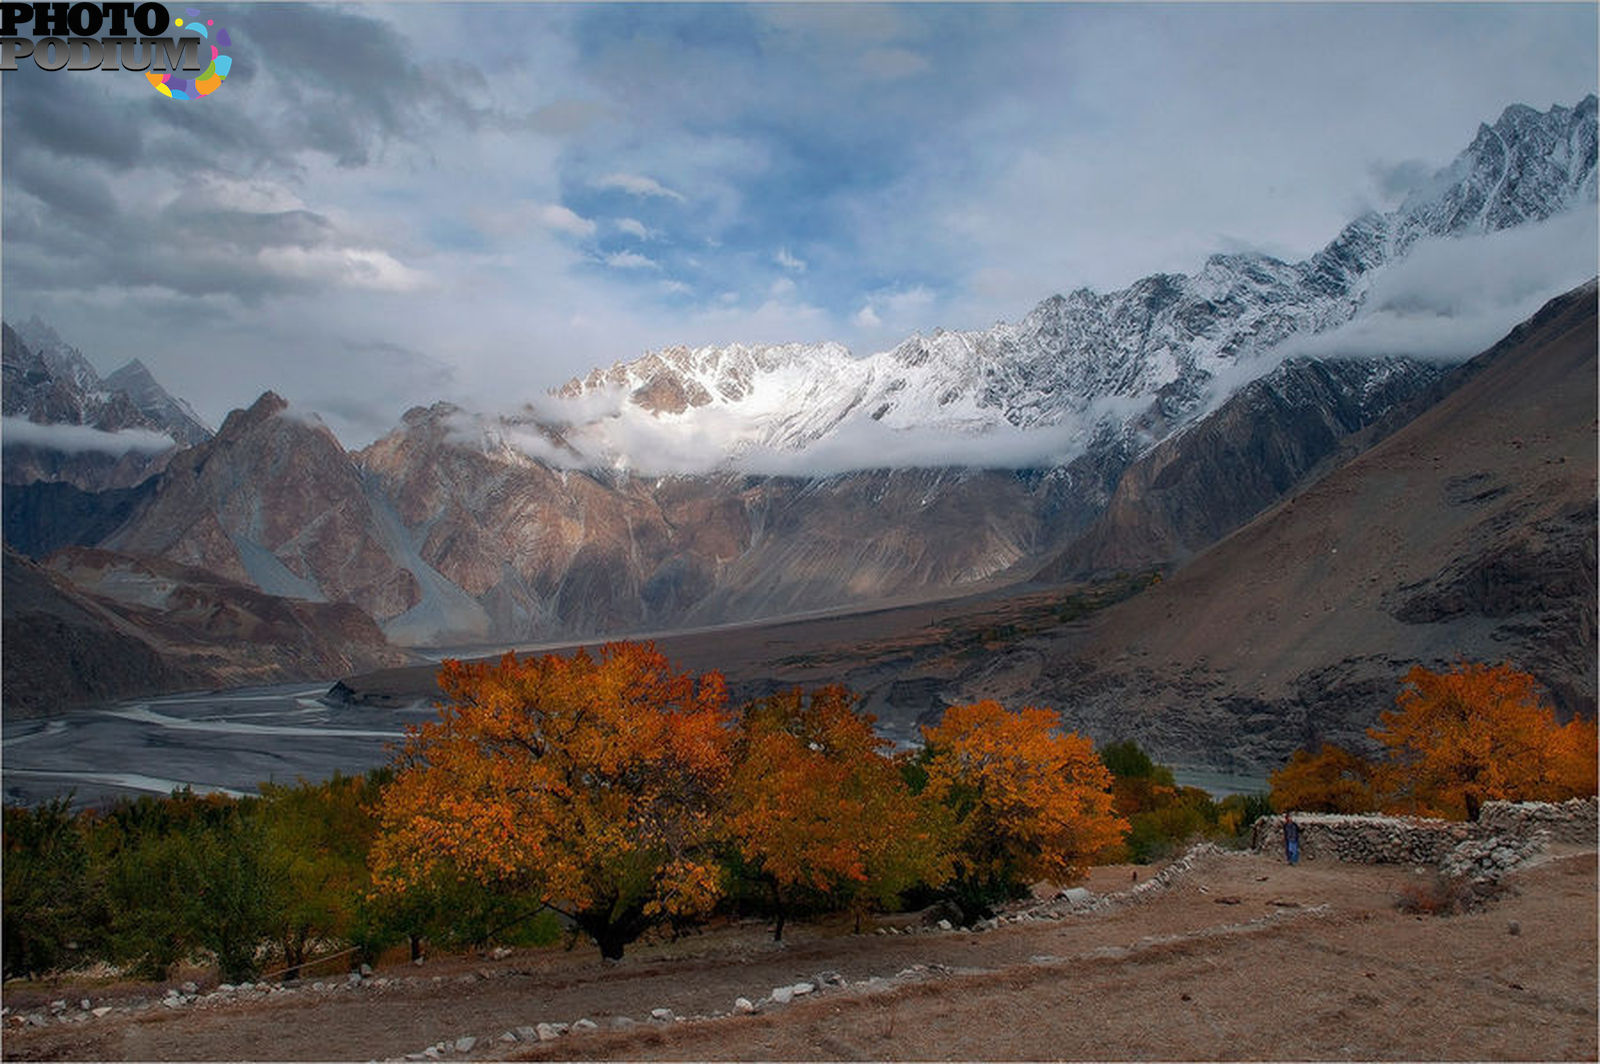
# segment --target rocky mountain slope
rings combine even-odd
[[[193,568],[77,547],[57,553],[42,567],[7,547],[4,553],[3,616],[5,653],[0,681],[6,718],[48,715],[69,707],[188,688],[229,687],[343,673],[406,663],[410,657],[388,645],[373,620],[353,605],[289,601]]]
[[[3,462],[5,484],[18,485],[41,481],[65,483],[89,491],[130,487],[159,470],[178,448],[194,445],[210,437],[210,431],[187,404],[166,392],[136,359],[102,380],[80,351],[65,344],[51,328],[33,317],[15,330],[8,324],[0,325],[1,410],[5,416]]]
[[[955,694],[1024,697],[1056,705],[1076,725],[1105,740],[1131,734],[1164,760],[1255,769],[1279,765],[1293,748],[1323,738],[1360,745],[1364,729],[1392,702],[1401,674],[1415,661],[1438,667],[1458,659],[1509,660],[1535,674],[1563,713],[1595,713],[1596,655],[1596,288],[1591,284],[1557,299],[1495,347],[1453,372],[1448,394],[1402,428],[1192,559],[1162,584],[1105,612],[1086,631],[1022,641],[964,678]]]

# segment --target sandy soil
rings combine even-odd
[[[1554,855],[1510,877],[1511,891],[1482,912],[1449,917],[1408,917],[1393,904],[1404,887],[1429,879],[1412,869],[1310,862],[1294,868],[1262,855],[1208,856],[1167,887],[1085,914],[1005,925],[994,931],[855,936],[844,926],[797,926],[781,948],[750,922],[633,949],[622,964],[603,967],[592,950],[526,950],[496,961],[463,956],[383,969],[369,985],[318,992],[306,988],[261,999],[207,999],[180,1009],[156,1007],[40,1027],[11,1027],[14,1016],[56,996],[108,1005],[151,988],[8,987],[5,1059],[334,1060],[402,1057],[446,1040],[442,1059],[1597,1059],[1596,857],[1589,852]],[[830,971],[845,982],[752,1015],[727,1015],[740,995],[757,1002],[773,990]],[[600,1027],[544,1043],[499,1040],[517,1027],[590,1018]],[[1088,885],[1100,893],[1127,889],[1130,869],[1099,869]],[[707,1019],[650,1020],[654,1008]],[[452,1049],[463,1035],[479,1039],[469,1053]]]

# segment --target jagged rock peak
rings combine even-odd
[[[288,409],[290,403],[274,391],[268,390],[261,395],[249,408],[232,410],[225,419],[217,436],[232,438],[241,434]]]

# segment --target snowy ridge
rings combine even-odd
[[[669,473],[717,470],[829,472],[868,466],[969,464],[1024,465],[1065,460],[1106,439],[1148,446],[1213,407],[1218,377],[1235,387],[1276,367],[1285,341],[1324,333],[1357,319],[1375,280],[1422,245],[1483,235],[1551,218],[1596,200],[1596,98],[1590,95],[1573,108],[1510,106],[1493,126],[1482,125],[1469,148],[1388,214],[1366,213],[1305,262],[1289,263],[1257,253],[1214,255],[1193,275],[1158,273],[1108,295],[1084,289],[1046,299],[1020,321],[977,331],[915,335],[891,350],[858,359],[838,344],[667,348],[572,381],[520,418],[503,419],[499,439],[551,464]]]
[[[138,429],[161,433],[180,446],[190,446],[211,437],[211,431],[187,403],[168,394],[137,358],[102,379],[79,350],[66,344],[54,330],[35,315],[12,331],[8,325],[4,354],[5,383],[4,414],[42,425],[90,426],[109,433]]]

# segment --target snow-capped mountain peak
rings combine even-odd
[[[1596,97],[1591,94],[1572,108],[1510,106],[1459,155],[1387,214],[1369,212],[1353,220],[1324,248],[1297,264],[1250,252],[1211,255],[1194,274],[1154,274],[1105,295],[1084,288],[1047,298],[1018,321],[983,330],[913,335],[890,350],[859,359],[837,344],[667,348],[567,383],[540,414],[562,424],[564,440],[588,463],[658,471],[755,467],[764,456],[846,451],[827,442],[853,441],[855,468],[905,459],[904,447],[873,448],[887,434],[916,434],[928,444],[918,465],[987,464],[985,440],[1005,437],[1008,462],[1029,451],[1014,445],[1017,433],[1042,435],[1041,455],[1110,436],[1157,438],[1199,415],[1218,398],[1209,385],[1220,376],[1235,386],[1276,366],[1284,341],[1325,333],[1357,318],[1374,281],[1425,242],[1479,236],[1540,222],[1596,200]]]

